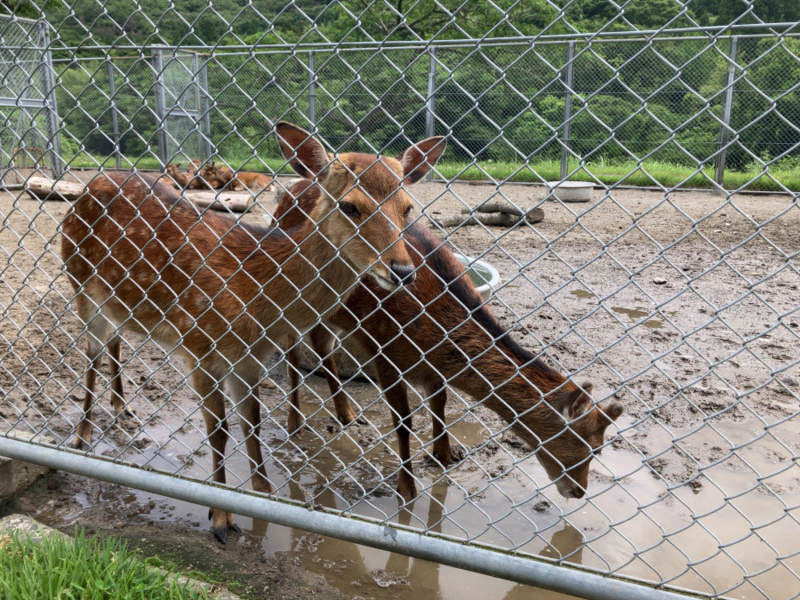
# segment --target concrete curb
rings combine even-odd
[[[0,456],[0,503],[11,499],[24,491],[29,487],[40,477],[47,473],[50,469],[34,464]],[[8,435],[15,439],[48,443],[55,443],[52,439],[40,435],[36,436],[23,432],[13,432]]]
[[[70,538],[70,536],[44,525],[25,515],[13,514],[0,520],[0,536],[12,531],[28,535],[33,541],[40,542],[46,537],[53,537]],[[216,585],[179,575],[172,575],[160,568],[148,567],[148,571],[166,575],[168,583],[175,579],[180,584],[198,590],[204,590],[208,593],[208,597],[217,600],[241,600],[240,597],[226,590],[216,590]]]

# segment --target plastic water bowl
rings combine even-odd
[[[555,197],[562,202],[587,202],[591,201],[594,184],[590,182],[572,181],[556,182],[547,182],[548,187],[552,190]]]
[[[488,301],[494,290],[498,288],[501,282],[499,272],[489,264],[484,261],[478,260],[455,253],[456,257],[467,270],[468,274],[484,302]]]

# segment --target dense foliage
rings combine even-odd
[[[631,0],[622,14],[610,0],[515,1],[405,0],[294,0],[173,0],[165,12],[163,0],[78,0],[54,9],[48,0],[47,18],[58,27],[58,44],[79,50],[81,56],[104,56],[93,45],[115,45],[112,56],[138,55],[137,47],[151,44],[237,46],[323,41],[444,39],[566,33],[576,31],[670,28],[756,21],[800,21],[800,4],[795,0],[693,0],[685,5],[674,0]],[[576,44],[570,143],[573,152],[591,161],[618,162],[645,159],[689,166],[712,163],[717,149],[728,64],[729,40],[713,43],[684,35],[682,39],[658,40],[650,46],[636,42]],[[557,159],[561,151],[565,103],[564,74],[567,46],[562,42],[549,45],[486,47],[481,53],[466,48],[437,51],[436,132],[451,134],[450,161],[469,160],[519,162]],[[424,135],[429,56],[421,51],[384,49],[380,52],[316,52],[316,113],[320,131],[333,146],[344,148],[371,148],[391,152]],[[306,124],[309,106],[307,55],[272,52],[249,56],[220,56],[208,64],[209,93],[216,101],[211,110],[212,138],[220,154],[230,162],[277,155],[269,136],[273,121],[283,118]],[[728,166],[743,170],[755,162],[795,155],[800,139],[800,93],[792,89],[800,80],[800,42],[792,38],[742,38],[737,64],[747,69],[734,94],[732,125],[741,142],[728,153]],[[61,76],[58,103],[69,133],[64,147],[104,157],[113,151],[107,65],[99,61],[66,66],[57,63]],[[123,154],[129,157],[153,154],[157,124],[153,99],[153,69],[147,52],[144,60],[119,60],[114,63]],[[31,7],[36,0],[0,0],[3,6]],[[175,93],[186,96],[197,93],[189,78]],[[177,136],[191,148],[196,138]],[[72,50],[55,54],[70,57]]]

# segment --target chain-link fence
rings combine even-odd
[[[124,57],[93,61],[59,60],[59,108],[73,165],[92,168],[104,163],[117,147],[124,164],[150,168],[215,156],[230,165],[273,173],[281,158],[270,138],[271,124],[283,118],[313,126],[336,148],[398,152],[407,137],[447,133],[452,144],[448,170],[471,178],[542,182],[554,166],[562,179],[568,174],[589,181],[619,183],[642,162],[643,176],[628,183],[669,184],[662,170],[685,173],[691,187],[723,186],[725,169],[732,172],[726,187],[738,188],[743,181],[758,189],[797,190],[793,179],[800,141],[800,107],[795,85],[797,40],[761,34],[718,37],[664,35],[647,41],[624,38],[493,45],[400,49],[297,52],[182,54],[156,47],[150,57]],[[772,174],[753,184],[766,166]],[[483,163],[479,170],[469,169],[475,159]]]
[[[114,10],[93,17],[87,8],[84,28],[119,27],[115,44],[77,45],[68,38],[76,23],[51,21],[52,79],[66,182],[91,191],[69,205],[38,191],[0,191],[2,282],[0,286],[0,453],[212,506],[212,530],[221,542],[238,532],[234,512],[584,597],[670,597],[677,589],[708,597],[796,598],[798,582],[800,399],[797,169],[800,144],[800,48],[794,24],[670,27],[585,34],[544,29],[536,34],[432,36],[433,41],[369,37],[366,18],[357,41],[330,41],[326,11],[310,16],[307,35],[273,39],[281,17],[248,16],[266,30],[229,37],[239,16],[218,13],[229,27],[201,43],[166,17],[179,41],[150,36],[142,19],[109,26]],[[211,187],[246,196],[246,213],[234,217],[197,206],[174,173],[160,186],[131,172],[192,161]],[[3,48],[0,85],[18,98],[10,114],[20,116],[27,91],[12,85],[22,49]],[[570,204],[563,179],[596,183],[586,204]],[[27,118],[13,139],[49,131]],[[783,195],[747,195],[746,189],[781,191]],[[253,184],[248,176],[267,172],[267,183]],[[290,182],[291,168],[310,181]]]
[[[0,13],[0,182],[4,181],[9,173],[21,169],[29,174],[33,170],[43,169],[49,160],[56,173],[60,172],[61,160],[57,131],[58,124],[54,99],[53,71],[49,61],[47,23],[23,19],[12,19]]]

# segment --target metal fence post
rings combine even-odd
[[[208,79],[208,59],[211,57],[206,57],[200,69],[200,78],[201,92],[203,96],[203,117],[206,141],[207,158],[210,159],[216,155],[216,149],[212,140],[210,116],[210,109]]]
[[[42,79],[46,110],[48,137],[48,148],[51,160],[51,167],[53,178],[57,180],[64,172],[64,168],[60,138],[60,129],[57,105],[54,71],[50,46],[50,39],[47,22],[42,22],[40,31],[43,50],[42,60],[43,70]]]
[[[314,51],[309,51],[308,56],[309,82],[309,99],[308,118],[311,128],[312,133],[316,133],[316,82],[315,59]]]
[[[568,44],[567,55],[565,93],[564,122],[562,136],[562,151],[560,169],[560,180],[566,179],[568,172],[568,166],[571,130],[572,106],[572,95],[574,68],[574,56],[575,42],[571,40]]]
[[[435,47],[430,47],[428,51],[429,53],[429,66],[426,111],[426,139],[435,136],[435,101],[436,79],[436,66]],[[424,179],[431,182],[433,178],[433,169],[431,169]]]
[[[159,161],[163,170],[168,162],[167,149],[166,116],[166,110],[164,94],[163,69],[163,56],[161,48],[154,48],[152,51],[152,56],[154,72],[154,85],[155,107],[156,114],[158,121],[157,135],[158,151]]]
[[[112,133],[114,145],[114,151],[117,169],[121,169],[121,155],[119,143],[118,118],[116,103],[114,73],[113,64],[110,59],[107,61],[108,65],[109,88],[110,94],[110,104],[112,120]]]
[[[736,70],[736,64],[739,40],[738,36],[732,36],[730,41],[729,60],[729,65],[726,89],[723,112],[723,121],[718,142],[718,153],[715,168],[715,181],[721,188],[723,184],[728,141],[729,137],[729,127],[731,116],[734,91],[734,85]]]

